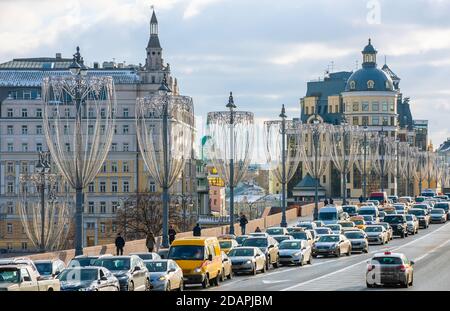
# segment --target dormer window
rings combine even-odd
[[[353,90],[356,88],[356,82],[354,81],[350,81],[350,89]]]
[[[368,89],[373,89],[374,87],[374,81],[373,80],[369,80],[368,82],[367,80],[367,85]]]
[[[389,81],[386,81],[385,84],[386,89],[390,89],[390,86]]]

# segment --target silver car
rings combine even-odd
[[[118,280],[107,268],[91,266],[84,267],[67,268],[58,275],[57,279],[59,279],[61,286],[61,291],[119,291],[120,285]]]
[[[388,235],[386,229],[381,225],[369,225],[365,227],[365,232],[367,235],[369,244],[384,244],[388,243]]]
[[[135,255],[137,256],[143,260],[158,260],[162,259],[160,255],[158,253],[152,252],[143,252],[141,253],[130,253],[130,255]]]
[[[343,254],[350,256],[352,249],[351,243],[344,235],[330,234],[321,236],[313,245],[312,253],[313,257],[317,257],[319,255],[325,255],[323,256],[333,255],[339,258]]]
[[[53,259],[49,260],[38,260],[34,261],[35,265],[41,276],[41,279],[50,279],[54,278],[62,272],[66,267],[63,261],[59,259]]]
[[[333,234],[341,234],[342,232],[342,226],[339,224],[329,224],[324,226],[325,227],[327,227],[331,229]]]
[[[440,208],[433,208],[430,213],[431,218],[430,216],[431,223],[445,223],[447,220],[447,215],[444,209]]]
[[[158,291],[170,291],[175,290],[182,291],[184,287],[183,282],[183,273],[181,268],[177,264],[174,260],[168,259],[162,259],[158,260],[144,260],[144,264],[145,264],[150,273],[150,279],[153,290]]]
[[[364,231],[357,229],[358,230],[351,231],[347,231],[343,234],[350,240],[352,248],[352,252],[355,252],[360,251],[364,253],[368,253],[368,249],[369,247],[367,235]]]
[[[312,258],[312,251],[311,247],[306,240],[298,240],[292,239],[294,240],[286,240],[280,243],[279,247],[280,261],[281,264],[295,264],[301,266],[305,264],[311,264]]]
[[[416,216],[411,214],[406,214],[408,215],[405,215],[407,222],[407,229],[410,234],[415,235],[419,230],[419,222]]]
[[[259,247],[245,247],[241,247],[233,248],[228,254],[228,256],[231,261],[232,265],[232,269],[234,273],[248,273],[256,275],[258,271],[266,272],[266,258],[265,254],[261,251]]]

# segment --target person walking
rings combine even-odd
[[[331,206],[334,202],[332,198],[331,197],[329,201],[329,202]]]
[[[173,244],[171,243],[175,240],[176,236],[176,232],[177,233],[175,229],[174,230],[173,225],[170,225],[169,232],[168,230],[169,238],[169,244]]]
[[[201,236],[201,230],[202,230],[198,222],[195,227],[193,229],[193,236]]]
[[[364,199],[362,195],[360,195],[359,200],[360,203],[363,203]]]
[[[115,240],[116,252],[117,256],[122,255],[123,255],[123,249],[125,245],[125,241],[124,239],[121,235],[121,233],[118,233],[116,238]]]
[[[146,246],[148,250],[148,252],[153,252],[155,244],[155,238],[153,232],[149,231],[151,232],[148,232],[146,240]]]
[[[257,226],[257,229],[256,227],[255,232],[262,232],[259,226]]]
[[[329,203],[327,199],[325,199],[324,202],[324,206],[328,205]]]
[[[241,230],[241,234],[243,235],[247,234],[245,233],[246,231],[246,225],[248,224],[248,220],[245,215],[246,214],[241,213],[240,220],[239,219]]]

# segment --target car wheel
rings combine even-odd
[[[134,291],[134,283],[132,282],[130,282],[128,286],[128,291]]]
[[[220,275],[220,282],[224,282],[225,280],[225,273],[224,269],[223,269]]]
[[[183,291],[184,289],[184,285],[183,280],[180,280],[180,282],[179,286],[178,291]]]
[[[208,275],[206,275],[202,283],[202,288],[204,288],[204,289],[208,287],[209,285],[209,279]]]
[[[338,248],[336,252],[336,257],[340,257],[341,255],[340,248]]]
[[[375,286],[373,284],[369,284],[367,281],[366,284],[367,288],[372,288]]]
[[[171,288],[170,281],[168,281],[166,287],[166,291],[171,291]]]
[[[280,267],[279,266],[279,256],[277,256],[277,258],[275,262],[273,263],[273,267],[276,268]]]
[[[216,287],[220,285],[220,273],[218,273],[216,277],[214,279],[214,284]]]
[[[233,272],[231,268],[230,271],[230,272],[227,276],[228,279],[232,279],[233,277]]]

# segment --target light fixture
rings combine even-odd
[[[74,56],[72,64],[69,67],[69,71],[70,71],[72,75],[78,75],[81,69],[81,67],[76,61],[75,57]]]

